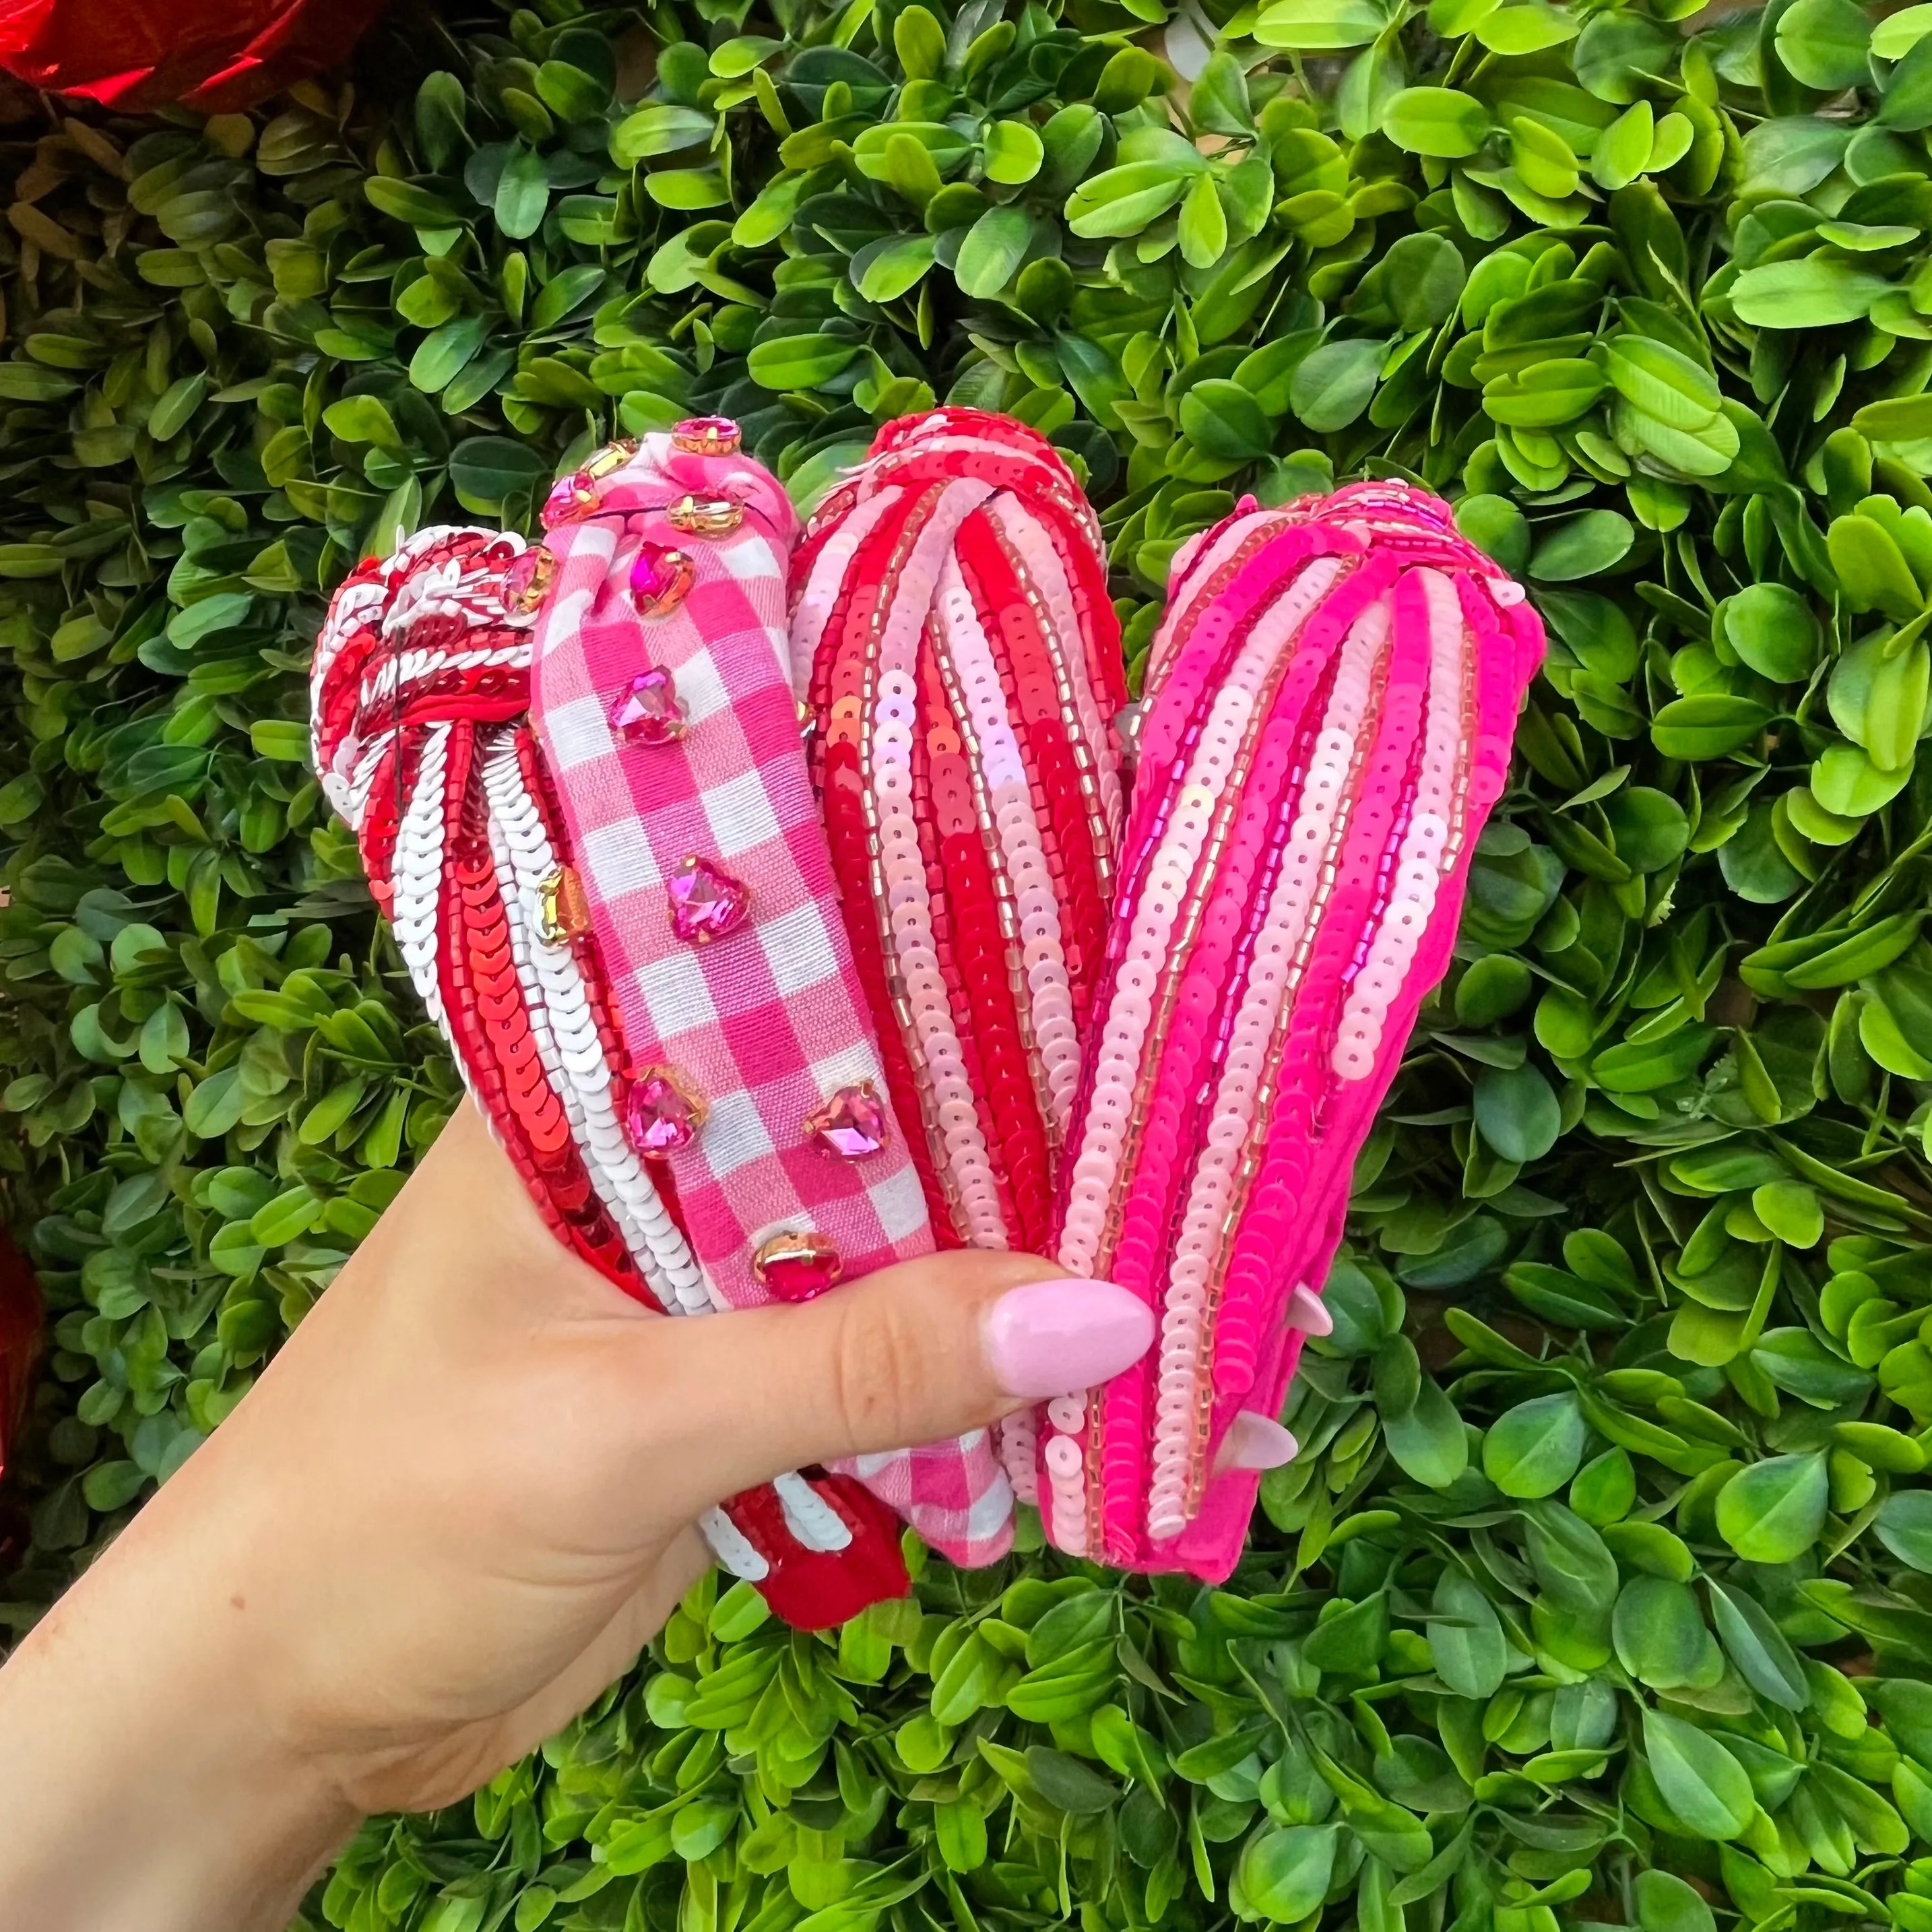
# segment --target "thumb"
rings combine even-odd
[[[1112,1283],[1066,1277],[1038,1256],[964,1250],[934,1255],[880,1270],[812,1303],[650,1324],[655,1384],[668,1390],[658,1468],[695,1510],[791,1468],[944,1439],[986,1425],[1034,1401],[1100,1383],[1140,1358],[1155,1337],[1154,1312],[1135,1294]]]

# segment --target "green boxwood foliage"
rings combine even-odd
[[[1352,1236],[1288,1415],[1304,1453],[1267,1480],[1250,1555],[1226,1589],[1120,1578],[1024,1547],[989,1572],[924,1567],[916,1594],[825,1638],[788,1634],[747,1588],[698,1589],[632,1677],[470,1804],[368,1826],[310,1904],[308,1922],[374,1932],[652,1928],[652,1932],[994,1932],[1074,1916],[1091,1932],[1250,1921],[1396,1932],[1932,1924],[1932,1195],[1928,591],[1932,591],[1932,9],[1789,0],[1706,21],[1674,0],[662,0],[646,14],[548,0],[536,10],[416,17],[369,48],[360,92],[314,85],[257,116],[16,124],[0,377],[0,844],[10,904],[0,915],[0,1188],[47,1284],[52,1344],[22,1450],[2,1614],[22,1623],[227,1412],[391,1198],[457,1093],[304,764],[302,669],[326,592],[352,559],[430,518],[524,518],[558,465],[612,434],[720,410],[807,502],[886,417],[944,398],[1013,411],[1060,442],[1102,506],[1131,652],[1144,650],[1173,550],[1250,488],[1270,501],[1360,472],[1412,475],[1454,497],[1462,527],[1532,584],[1552,648],[1522,720],[1516,782],[1480,844],[1460,948],[1358,1169]]]

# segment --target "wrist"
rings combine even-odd
[[[178,1574],[146,1549],[110,1550],[21,1646],[0,1677],[0,1808],[9,1821],[0,1841],[0,1921],[52,1932],[280,1932],[312,1879],[358,1820],[326,1770],[292,1741],[256,1682],[248,1621],[213,1573]]]

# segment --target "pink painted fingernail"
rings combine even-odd
[[[984,1347],[987,1360],[1003,1388],[1014,1396],[1042,1399],[1101,1383],[1138,1360],[1154,1342],[1156,1328],[1153,1312],[1137,1296],[1111,1282],[1076,1277],[1034,1282],[1010,1291],[993,1304],[984,1322]]]
[[[1276,1421],[1256,1411],[1242,1411],[1235,1416],[1224,1438],[1216,1461],[1216,1472],[1226,1469],[1268,1470],[1290,1463],[1299,1452],[1296,1437]]]

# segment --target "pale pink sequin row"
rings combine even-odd
[[[1447,968],[1475,833],[1504,787],[1513,724],[1544,639],[1520,590],[1456,532],[1448,506],[1407,485],[1374,482],[1270,512],[1247,502],[1178,556],[1167,616],[1150,654],[1136,779],[1122,850],[1107,966],[1061,1174],[1055,1251],[1072,1273],[1111,1279],[1144,1296],[1160,1323],[1156,1351],[1103,1390],[1072,1392],[1047,1406],[1039,1432],[1039,1491],[1048,1535],[1062,1549],[1124,1566],[1225,1576],[1236,1562],[1254,1495],[1254,1457],[1268,1446],[1303,1334],[1329,1325],[1316,1294],[1340,1239],[1353,1161],[1398,1065],[1420,1001]]]

